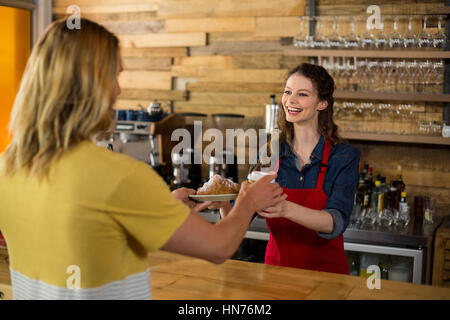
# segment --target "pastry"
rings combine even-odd
[[[228,179],[216,174],[211,177],[204,185],[197,190],[197,195],[209,195],[228,194],[232,194],[239,193],[240,188],[240,184],[235,183],[229,179]]]

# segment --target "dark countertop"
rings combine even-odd
[[[389,246],[419,248],[428,247],[429,242],[442,219],[437,219],[436,223],[433,225],[427,226],[420,230],[414,229],[414,223],[411,223],[406,231],[391,231],[380,229],[360,229],[353,227],[348,227],[344,234],[344,242],[361,243]],[[264,233],[269,233],[265,220],[258,216],[251,222],[248,230],[253,232]],[[217,222],[220,218],[218,211],[204,211],[201,214],[205,219],[213,223]]]

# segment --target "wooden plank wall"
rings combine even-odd
[[[275,94],[280,101],[286,72],[307,58],[283,56],[282,52],[284,48],[282,38],[295,36],[299,29],[299,17],[308,13],[308,1],[302,0],[74,0],[54,0],[54,19],[64,17],[67,6],[75,4],[80,7],[82,16],[97,21],[119,36],[121,41],[124,71],[119,78],[123,92],[115,107],[119,109],[137,109],[139,104],[147,105],[153,99],[170,102],[175,112],[199,112],[209,114],[220,112],[245,114],[247,122],[263,126],[264,105],[270,101],[269,94]],[[397,165],[402,166],[410,203],[414,195],[430,195],[437,198],[440,206],[446,209],[442,212],[450,214],[450,154],[447,147],[354,142],[362,152],[362,163],[367,162],[390,179],[397,173]],[[379,4],[383,15],[426,14],[435,12],[436,7],[443,6],[443,1],[429,0],[379,0],[374,2],[367,0],[317,0],[317,14],[324,16],[365,16],[368,5]],[[422,111],[430,113],[427,118],[439,117],[441,106],[423,107]],[[338,33],[347,32],[348,24],[342,23]],[[245,177],[246,168],[242,166],[240,176]]]

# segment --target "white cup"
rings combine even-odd
[[[275,173],[273,172],[268,172],[258,171],[254,171],[250,173],[247,178],[250,183],[256,182],[258,180],[267,175],[270,175]],[[275,179],[274,179],[269,183],[274,183],[275,181]]]

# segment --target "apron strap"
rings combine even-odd
[[[324,147],[322,158],[321,166],[318,179],[317,186],[318,189],[322,190],[322,189],[326,174],[328,165],[329,155],[331,148],[331,142],[330,140],[326,140]]]

